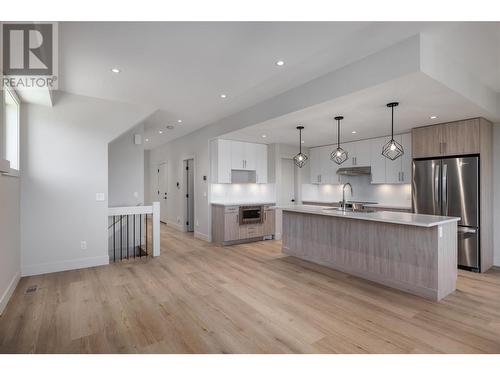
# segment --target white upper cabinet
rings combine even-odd
[[[381,152],[383,147],[386,142],[386,138],[377,138],[371,140],[370,145],[370,152],[371,174],[371,183],[376,184],[381,184],[386,183],[386,158],[382,156]]]
[[[310,173],[311,178],[310,180],[312,184],[321,184],[321,162],[322,158],[321,153],[321,148],[317,147],[313,148],[311,148],[309,153]]]
[[[333,162],[330,158],[330,153],[336,148],[333,146],[324,146],[320,147],[310,148],[309,158],[311,181],[312,184],[339,184],[339,177],[336,173],[338,169],[338,165]]]
[[[256,183],[268,183],[268,146],[264,144],[254,144],[255,147],[254,152],[255,150],[256,163],[255,161],[256,167]],[[250,161],[254,158],[249,158]]]
[[[246,142],[225,140],[221,139],[211,140],[211,179],[212,183],[231,183],[231,170],[246,171],[255,171],[256,183],[268,183],[268,146],[264,144],[259,144]]]
[[[231,183],[231,175],[232,161],[231,157],[232,153],[232,148],[231,141],[221,139],[211,140],[210,148],[211,166],[211,179],[212,183]]]
[[[371,158],[371,140],[361,140],[363,141],[349,142],[342,146],[347,152],[348,150],[349,159],[345,162],[346,166],[370,166]]]
[[[339,167],[352,167],[371,166],[371,184],[407,184],[411,183],[411,164],[412,160],[411,139],[411,134],[398,135],[394,137],[396,141],[402,144],[404,150],[404,154],[393,162],[382,155],[382,148],[390,139],[390,137],[383,137],[341,144],[348,153],[349,159],[340,166],[338,166],[330,160],[330,153],[336,146],[315,147],[310,149],[310,162],[311,184],[338,184],[340,180],[336,173]]]

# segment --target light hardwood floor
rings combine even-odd
[[[500,353],[500,269],[494,268],[484,275],[459,271],[458,290],[440,302],[433,302],[297,259],[282,255],[280,241],[269,241],[226,247],[217,247],[162,225],[162,255],[155,259],[145,259],[94,268],[23,278],[0,320],[0,353],[275,353]],[[37,284],[37,292],[25,294],[26,287]]]

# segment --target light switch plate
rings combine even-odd
[[[105,194],[103,193],[96,193],[96,201],[105,201]]]

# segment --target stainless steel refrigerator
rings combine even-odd
[[[479,233],[480,229],[479,216],[479,156],[467,157],[413,160],[412,199],[414,213],[460,217],[461,219],[458,223],[458,267],[480,272],[480,254]]]

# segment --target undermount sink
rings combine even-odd
[[[330,208],[326,208],[323,210],[328,210],[342,212],[352,212],[369,213],[377,211],[375,209],[367,208],[356,209],[352,208],[346,208],[344,209],[340,207],[334,207]]]

